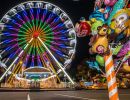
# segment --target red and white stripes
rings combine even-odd
[[[110,100],[119,100],[117,86],[116,77],[114,67],[112,56],[112,53],[108,54],[110,55],[105,55],[104,58],[105,62],[106,76],[108,85],[109,99]]]

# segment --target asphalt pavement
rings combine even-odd
[[[0,92],[0,100],[108,100],[108,94],[107,90],[79,90],[75,91],[41,91],[37,92],[39,91],[31,92],[28,91],[24,92],[25,91],[19,92],[21,91],[17,92]],[[119,92],[120,100],[130,100],[130,89],[123,89],[121,90],[120,88]]]

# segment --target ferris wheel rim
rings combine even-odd
[[[7,15],[8,15],[9,12],[13,9],[14,9],[20,5],[24,5],[31,2],[35,3],[39,2],[47,4],[51,4],[53,7],[57,7],[61,12],[62,13],[64,13],[67,17],[70,22],[71,20],[72,26],[71,30],[72,29],[74,29],[74,26],[72,21],[66,12],[56,5],[48,2],[42,1],[26,1],[28,2],[24,2],[17,5],[12,8],[1,18],[0,23],[2,22],[3,18]],[[74,52],[74,54],[73,52],[71,56],[72,57],[68,58],[72,60],[75,54],[77,41],[76,36],[76,34],[74,34],[74,36],[75,44],[73,48]],[[65,68],[64,69],[70,64],[68,64],[64,65],[65,66],[61,65]],[[46,8],[41,8],[44,9]],[[13,17],[12,15],[11,17]],[[29,9],[30,9],[30,8],[29,7]],[[26,9],[25,8],[25,10],[26,10]],[[18,14],[18,11],[17,12]],[[14,14],[14,16],[15,16],[15,15]],[[76,33],[76,32],[75,31],[75,33]],[[71,62],[72,62],[72,61],[71,60]]]

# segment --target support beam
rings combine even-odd
[[[8,72],[12,67],[14,64],[23,53],[26,48],[28,47],[31,42],[32,42],[33,38],[31,38],[31,39],[26,45],[24,48],[14,60],[8,68],[0,78],[0,83],[2,80]]]
[[[67,77],[72,84],[74,84],[74,82],[68,74],[61,65],[58,61],[53,55],[46,45],[44,44],[40,37],[38,37],[39,40],[42,44],[49,54],[57,64],[58,66],[63,72]]]

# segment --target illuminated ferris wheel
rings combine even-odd
[[[76,37],[74,28],[73,24],[71,20],[65,12],[55,5],[47,2],[41,1],[31,1],[23,3],[22,3],[16,6],[7,12],[3,17],[0,22],[0,48],[1,62],[5,64],[7,66],[3,68],[7,69],[1,77],[0,80],[2,80],[6,74],[11,74],[8,72],[15,72],[17,73],[20,68],[19,66],[20,66],[25,69],[32,68],[36,67],[41,68],[43,67],[49,70],[55,75],[61,72],[62,72],[67,76],[69,80],[73,83],[72,79],[69,76],[66,72],[65,69],[71,62],[73,58],[75,52],[76,42]]]

